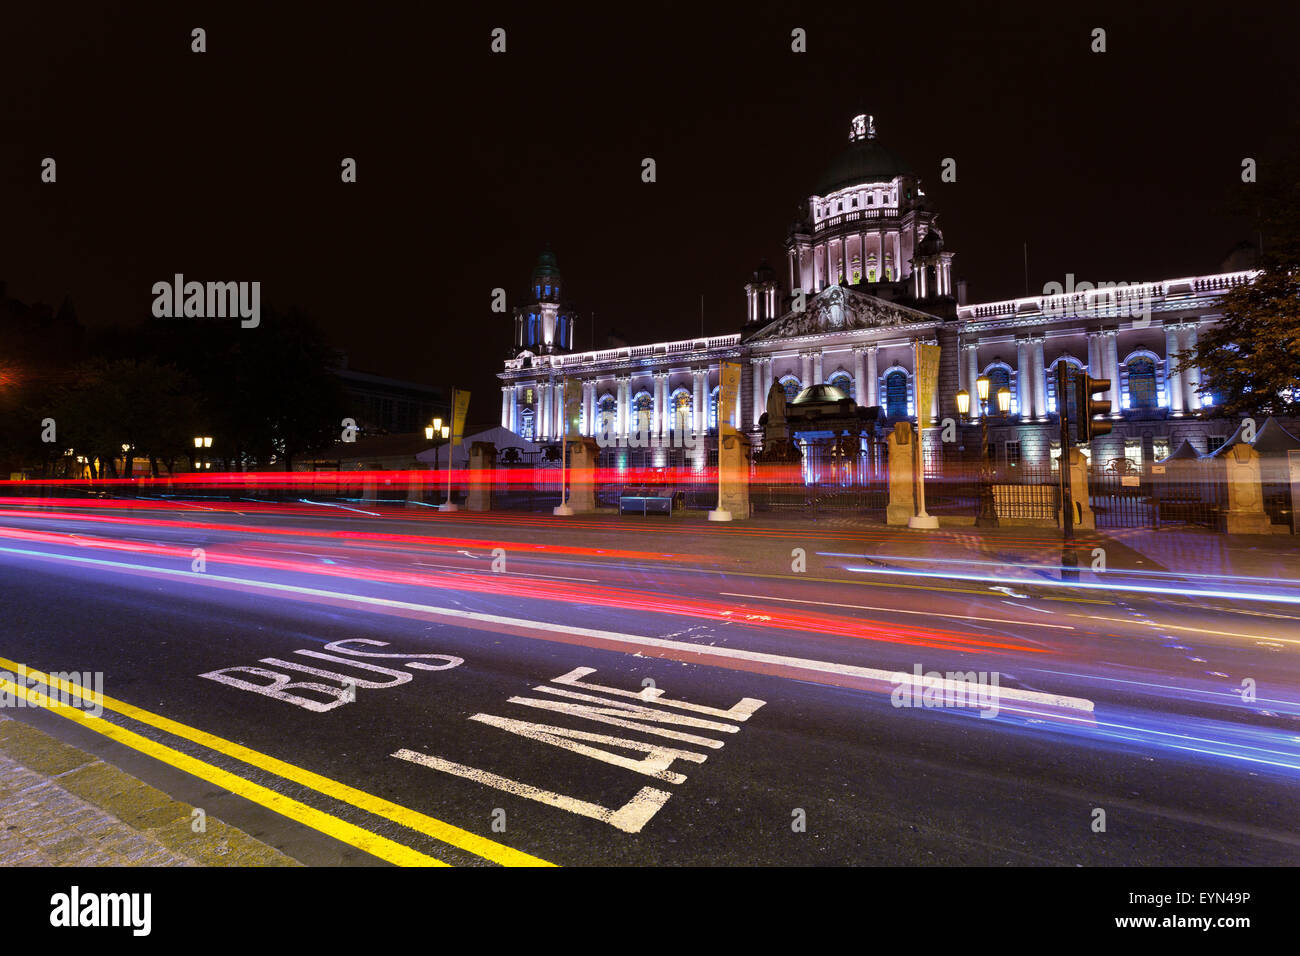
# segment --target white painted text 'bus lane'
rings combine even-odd
[[[533,690],[563,699],[511,697],[508,702],[624,728],[686,744],[717,750],[725,742],[693,731],[731,734],[766,702],[746,697],[727,710],[663,697],[664,691],[651,685],[636,692],[582,681],[596,670],[582,666],[550,681],[560,687],[538,686]],[[479,713],[469,719],[674,785],[685,781],[687,776],[672,769],[673,762],[704,763],[707,754],[662,744]],[[638,833],[668,800],[672,792],[647,786],[640,789],[623,807],[611,808],[516,781],[490,772],[403,748],[392,756],[609,824],[627,833]],[[596,744],[644,754],[641,758],[615,753]],[[586,690],[613,696],[600,697]],[[662,710],[645,704],[682,711]]]
[[[366,639],[348,639],[324,645],[329,654],[311,650],[295,650],[293,654],[339,663],[368,672],[386,675],[389,679],[382,681],[372,680],[275,658],[260,659],[259,663],[270,664],[339,682],[340,686],[315,682],[294,682],[290,674],[253,666],[237,666],[219,669],[198,676],[240,689],[287,702],[319,714],[355,701],[357,689],[383,689],[405,684],[414,677],[411,673],[361,661],[355,658],[403,659],[405,668],[428,671],[446,670],[464,664],[464,659],[450,655],[377,653],[358,650],[348,645],[387,647],[385,642]],[[269,683],[257,683],[230,675],[238,673],[264,678]],[[328,699],[323,701],[303,696],[303,692],[320,694]],[[427,660],[439,660],[438,664],[423,663]]]

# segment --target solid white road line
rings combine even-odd
[[[719,592],[720,596],[729,596],[750,599],[814,605],[837,608],[856,609],[894,613],[919,615],[927,617],[939,617],[982,622],[1013,624],[1026,626],[1073,630],[1074,626],[1006,619],[999,619],[967,615],[948,614],[926,611],[905,610],[891,607],[880,607],[817,601],[756,594],[746,594],[731,592]]]

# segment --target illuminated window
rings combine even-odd
[[[1128,380],[1128,407],[1135,409],[1152,409],[1158,406],[1155,363],[1149,358],[1134,358],[1127,364]]]
[[[1011,375],[1007,367],[997,366],[986,372],[990,382],[988,399],[991,414],[999,414],[996,397],[999,390],[1004,387],[1010,388],[1011,382]],[[1008,414],[1013,414],[1018,411],[1015,390],[1011,388],[1012,396],[1012,402]]]
[[[838,372],[832,376],[828,383],[832,386],[838,389],[851,398],[856,398],[854,391],[854,384],[852,379],[846,372]]]
[[[613,434],[616,429],[616,420],[617,404],[615,398],[611,395],[606,395],[598,401],[596,419],[598,434]]]
[[[692,397],[689,392],[682,390],[673,396],[672,405],[673,414],[672,421],[672,427],[675,432],[688,432],[692,431],[691,413]]]
[[[643,392],[636,397],[633,402],[634,422],[634,432],[643,435],[651,435],[653,412],[653,397],[648,393]]]
[[[885,382],[887,416],[892,419],[907,419],[909,410],[908,391],[908,376],[902,371],[895,371],[886,376]]]

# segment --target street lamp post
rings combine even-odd
[[[986,376],[980,376],[976,381],[978,406],[981,411],[980,488],[979,507],[975,521],[975,527],[999,527],[992,487],[993,472],[988,452],[988,427],[990,379]],[[970,409],[971,395],[964,388],[957,392],[956,398],[959,414],[965,416]],[[1009,408],[1010,391],[1004,387],[998,391],[996,398],[1003,416]]]
[[[193,438],[194,448],[200,450],[212,447],[213,439],[207,436],[197,436]],[[205,463],[200,454],[195,454],[195,470],[198,471],[211,466],[210,460]]]
[[[460,510],[451,501],[452,492],[451,485],[451,452],[449,443],[450,425],[444,425],[441,418],[435,418],[430,426],[425,427],[426,439],[435,441],[435,472],[437,470],[439,458],[437,449],[441,447],[436,441],[440,437],[443,444],[447,444],[449,448],[447,495],[446,501],[438,506],[438,510],[446,512]]]

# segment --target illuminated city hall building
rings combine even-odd
[[[634,436],[672,445],[686,433],[716,433],[721,362],[742,364],[742,386],[738,407],[723,411],[739,429],[756,432],[773,382],[791,399],[812,384],[829,384],[864,406],[880,406],[884,425],[916,419],[913,344],[918,341],[941,346],[938,389],[931,411],[935,424],[949,418],[961,423],[967,441],[983,410],[974,401],[964,419],[957,411],[956,393],[987,375],[993,396],[1004,386],[1010,390],[1010,409],[1004,416],[993,403],[988,434],[999,464],[1043,467],[1059,455],[1055,374],[1059,363],[1111,381],[1113,433],[1095,440],[1091,455],[1097,465],[1126,458],[1139,467],[1166,456],[1186,438],[1200,453],[1216,449],[1238,424],[1215,416],[1212,397],[1198,394],[1198,371],[1179,371],[1171,355],[1194,348],[1201,326],[1214,322],[1220,293],[1252,277],[1250,270],[1168,279],[1102,292],[1063,288],[1061,292],[971,305],[953,276],[954,253],[936,222],[937,212],[919,181],[880,140],[870,115],[853,118],[847,147],[830,165],[790,228],[779,270],[763,264],[744,287],[745,314],[735,334],[581,351],[574,350],[573,314],[563,303],[561,274],[549,249],[534,271],[529,304],[514,310],[514,346],[502,372],[501,425],[531,441],[555,440],[562,432],[561,382],[581,391],[577,426],[584,435]],[[939,441],[938,428],[926,440]]]

